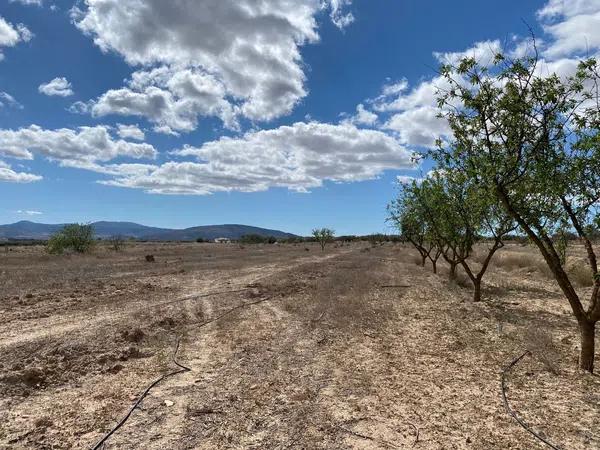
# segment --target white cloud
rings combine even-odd
[[[74,94],[71,83],[64,77],[57,77],[50,81],[42,84],[38,87],[38,91],[43,94],[49,96],[57,96],[66,97],[70,96]]]
[[[381,94],[383,98],[391,96],[400,94],[408,89],[409,85],[408,81],[406,79],[402,79],[402,80],[384,85],[382,89],[382,94]]]
[[[29,5],[42,6],[42,0],[8,0],[12,3],[18,3],[29,6]]]
[[[137,71],[133,73],[127,87],[108,91],[89,106],[93,116],[105,116],[110,114],[142,116],[146,118],[163,130],[192,131],[197,127],[198,117],[214,116],[219,117],[228,128],[237,128],[233,107],[226,98],[225,88],[215,77],[196,68],[178,69],[163,66],[157,69]]]
[[[0,92],[0,108],[7,106],[13,108],[19,109],[23,109],[23,105],[20,104],[14,97],[9,94],[5,92]]]
[[[343,123],[349,123],[353,124],[371,126],[375,125],[378,119],[378,115],[366,109],[362,103],[357,106],[355,115],[344,120]]]
[[[397,182],[402,185],[409,185],[413,183],[413,182],[420,183],[424,180],[421,178],[410,176],[402,175],[398,175],[396,178]]]
[[[451,135],[451,130],[446,120],[438,117],[439,109],[433,106],[424,105],[412,108],[394,115],[383,125],[384,129],[392,130],[397,132],[402,143],[411,146],[428,147],[430,148],[434,146],[438,138],[445,138]]]
[[[22,42],[27,42],[33,38],[33,34],[25,25],[21,24],[14,25],[8,22],[0,15],[0,61],[4,60],[4,55],[2,52],[2,47],[13,47]]]
[[[446,120],[438,117],[439,111],[437,104],[438,91],[449,88],[447,81],[442,77],[434,77],[434,78],[422,81],[411,89],[405,79],[392,84],[384,85],[380,96],[371,101],[374,109],[382,114],[388,114],[380,128],[396,132],[401,143],[410,147],[433,147],[438,138],[447,138],[451,132]],[[448,54],[449,58],[455,57]]]
[[[0,159],[0,182],[25,183],[29,183],[41,180],[43,177],[33,174],[21,172],[17,172],[12,169],[10,165]]]
[[[197,126],[198,117],[217,116],[229,127],[235,128],[237,115],[256,121],[267,121],[289,114],[297,103],[307,95],[300,46],[319,41],[316,16],[324,9],[329,9],[332,19],[341,27],[348,25],[352,19],[342,10],[351,3],[347,0],[265,0],[258,2],[254,0],[181,0],[174,2],[159,0],[85,0],[82,9],[74,8],[71,15],[77,27],[92,38],[102,51],[119,53],[129,64],[145,67],[134,74],[127,87],[112,90],[100,97],[92,110],[97,115],[116,114],[145,116],[161,129],[188,132]],[[139,84],[136,78],[145,80]]]
[[[345,13],[344,10],[345,7],[351,5],[352,0],[329,0],[330,8],[331,8],[330,17],[332,21],[339,29],[343,29],[351,24],[356,20],[352,13]]]
[[[435,58],[441,63],[455,65],[459,63],[463,58],[468,57],[473,58],[482,64],[487,65],[492,63],[495,56],[503,51],[502,47],[499,40],[488,41],[476,42],[472,47],[464,51],[458,52],[434,52]]]
[[[201,195],[225,191],[253,192],[266,190],[272,187],[281,187],[300,192],[321,186],[324,181],[343,182],[361,181],[375,178],[388,169],[404,169],[413,167],[410,153],[393,138],[381,131],[360,129],[350,124],[335,125],[312,122],[284,126],[274,129],[247,133],[239,138],[224,137],[197,147],[187,146],[171,154],[181,157],[193,157],[192,161],[171,161],[158,166],[144,165],[108,166],[104,168],[118,176],[103,183],[115,186],[144,189],[148,192],[166,194],[196,194]]]
[[[561,17],[559,16],[576,16],[584,14],[592,14],[596,12],[600,9],[600,0],[548,0],[545,6],[537,12],[538,17],[542,19],[556,19]]]
[[[439,89],[445,89],[449,88],[448,82],[442,77],[435,77],[433,78],[424,80],[410,90],[407,82],[402,82],[396,85],[390,86],[384,86],[382,93],[378,98],[374,100],[374,109],[379,112],[402,111],[418,108],[425,106],[437,106],[437,97]]]
[[[550,0],[538,13],[545,32],[551,36],[552,40],[544,51],[545,58],[559,58],[567,56],[579,55],[584,56],[592,54],[600,48],[600,0]]]
[[[33,210],[18,210],[17,213],[19,214],[26,215],[30,216],[43,215],[43,213],[39,211]]]
[[[137,125],[131,125],[117,124],[117,133],[121,138],[126,139],[132,139],[141,141],[145,141],[145,135],[144,131],[140,129]]]
[[[58,162],[64,166],[85,168],[99,162],[106,162],[120,157],[127,158],[153,158],[157,155],[154,147],[148,144],[140,143],[133,143],[122,140],[116,140],[112,138],[107,127],[102,126],[90,127],[81,127],[77,130],[67,129],[45,130],[36,125],[16,130],[0,130],[0,156],[21,159],[33,159],[36,154]]]

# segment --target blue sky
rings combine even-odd
[[[397,191],[397,176],[417,176],[431,167],[426,161],[421,167],[411,166],[410,153],[431,146],[435,137],[447,137],[448,129],[436,116],[432,95],[438,82],[435,71],[440,62],[469,54],[484,58],[501,48],[517,55],[527,42],[527,22],[536,33],[545,62],[551,70],[567,75],[581,55],[596,51],[600,41],[600,1],[560,0],[516,2],[377,0],[268,0],[259,9],[253,0],[180,0],[177,5],[159,0],[1,0],[0,15],[0,224],[26,219],[49,223],[125,220],[149,225],[181,228],[204,224],[241,223],[307,234],[315,226],[330,226],[339,234],[387,232],[385,207]]]

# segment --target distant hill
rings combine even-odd
[[[210,240],[222,237],[232,239],[238,239],[245,234],[256,234],[267,237],[272,236],[278,238],[284,238],[295,237],[295,235],[277,230],[273,230],[250,226],[235,224],[200,226],[184,229],[171,229],[151,227],[129,222],[110,222],[103,221],[92,223],[97,237],[104,238],[117,235],[130,238],[161,241],[193,241],[199,238]],[[12,224],[0,225],[0,239],[34,239],[43,240],[48,238],[62,228],[66,224],[43,224],[27,221],[22,221]]]

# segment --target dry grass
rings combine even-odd
[[[416,265],[421,266],[422,264],[422,260],[421,256],[416,254],[412,254],[410,257],[410,261],[414,263]]]
[[[582,287],[589,287],[593,286],[594,282],[593,275],[591,270],[584,260],[577,260],[567,265],[567,272],[570,279],[575,285]]]
[[[531,251],[527,253],[514,251],[506,251],[504,252],[500,252],[493,258],[492,262],[495,266],[500,267],[508,271],[522,270],[526,270],[530,272],[535,271],[551,279],[552,274],[545,261],[538,255]]]
[[[552,336],[549,332],[537,327],[531,326],[524,331],[523,341],[526,347],[537,360],[539,360],[547,371],[555,375],[559,374],[559,363],[561,359],[560,353],[553,340]]]
[[[473,284],[471,280],[462,267],[457,267],[457,269],[455,283],[462,288],[468,289],[472,289],[473,288]]]

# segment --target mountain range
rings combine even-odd
[[[255,234],[267,237],[286,238],[297,237],[293,234],[281,231],[236,224],[231,224],[200,226],[183,229],[172,229],[151,227],[129,222],[111,222],[102,221],[92,223],[97,238],[107,238],[113,236],[119,236],[144,240],[161,241],[194,241],[199,238],[207,240],[212,240],[219,238],[239,239],[242,235]],[[65,224],[45,224],[26,221],[21,221],[14,224],[0,225],[0,240],[12,239],[10,240],[26,239],[45,240],[65,226]]]

